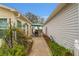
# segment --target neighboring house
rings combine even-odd
[[[32,26],[32,34],[34,35],[35,30],[39,30],[37,31],[42,32],[43,26],[43,24],[35,23],[33,23]],[[39,32],[39,34],[40,34],[40,33]]]
[[[42,30],[43,24],[35,23],[33,23],[32,26],[33,29],[36,30],[34,29],[41,30]]]
[[[75,40],[79,40],[79,4],[74,4],[76,3],[70,4],[66,4],[62,3],[64,4],[59,4],[58,6],[52,13],[48,18],[48,19],[45,23],[43,27],[43,33],[49,36],[50,37],[54,38],[52,39],[54,40],[59,44],[63,46],[72,50],[73,52],[74,48],[74,42]]]
[[[0,37],[1,39],[4,35],[5,34],[4,32],[5,28],[6,30],[9,26],[10,19],[11,21],[12,26],[13,26],[20,29],[24,30],[27,36],[31,36],[32,34],[32,26],[31,28],[32,23],[24,16],[17,12],[16,10],[3,5],[0,5]]]

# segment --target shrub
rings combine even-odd
[[[4,40],[4,43],[0,49],[0,56],[23,56],[28,55],[28,51],[25,50],[27,50],[31,47],[28,46],[30,46],[28,42],[27,43],[27,38],[25,34],[23,34],[25,33],[19,30],[16,30],[15,28],[15,30],[17,33],[17,39],[13,39],[13,38],[14,37],[10,38],[9,37],[14,34],[11,34],[9,30],[7,31],[6,29],[6,40]],[[9,40],[12,39],[13,48],[12,46],[11,48],[7,45],[11,42]],[[14,31],[14,30],[10,30],[13,31]],[[8,32],[8,33],[7,34],[7,32]]]
[[[67,49],[61,46],[54,41],[55,40],[51,41],[51,40],[48,36],[44,35],[43,35],[51,51],[53,56],[71,56],[72,54],[69,49]]]
[[[15,40],[14,43],[13,48],[9,48],[6,44],[6,42],[0,49],[0,56],[20,56],[25,55],[27,54],[23,51],[27,48],[23,46],[25,45],[18,44]]]

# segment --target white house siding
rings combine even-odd
[[[45,29],[46,31],[46,26],[47,28],[47,34],[50,38],[51,35],[57,43],[65,47],[73,50],[74,48],[74,42],[75,40],[79,40],[79,36],[78,38],[79,32],[79,28],[78,30],[79,22],[79,4],[69,4],[63,8],[56,16],[51,19],[53,20],[49,21],[45,26],[44,24],[43,31],[46,35],[45,31],[46,33]]]

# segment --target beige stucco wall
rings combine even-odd
[[[7,22],[9,23],[9,19],[11,19],[12,24],[16,22],[16,18],[14,14],[11,12],[7,10],[0,7],[0,18],[7,18]]]
[[[29,31],[28,34],[29,38],[32,34],[32,27],[30,23],[29,25],[28,28],[29,26],[28,31]]]
[[[29,22],[25,21],[27,19],[22,19],[21,17],[17,17],[17,15],[16,15],[12,12],[6,9],[0,7],[0,18],[7,18],[7,23],[9,23],[9,19],[11,19],[12,26],[15,22],[15,26],[17,26],[17,20],[21,21],[22,25],[25,23],[29,24],[28,25],[28,36],[32,35],[31,34],[31,27],[30,29],[31,24]],[[26,30],[27,32],[27,27]]]
[[[31,36],[32,32],[31,34],[32,31],[30,27],[31,27],[31,24],[26,21],[22,21],[24,20],[21,18],[17,18],[17,20],[21,22],[22,26],[25,24],[27,24],[26,28],[25,26],[25,31],[27,36]],[[26,20],[26,19],[25,18],[25,20]],[[23,30],[23,27],[22,28]]]
[[[79,40],[79,36],[78,38],[79,32],[79,27],[78,29],[79,25],[79,4],[70,4],[66,6],[56,15],[56,16],[52,18],[52,20],[45,25],[44,24],[43,31],[46,35],[46,26],[47,28],[47,34],[50,38],[51,35],[57,43],[65,47],[73,50],[74,48],[74,42],[75,40]]]

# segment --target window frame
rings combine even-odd
[[[21,21],[17,20],[17,28],[22,29],[22,25]],[[18,25],[19,24],[21,25]]]
[[[8,27],[8,25],[7,18],[0,18],[0,20],[3,20],[1,19],[6,20],[6,27],[1,26],[3,27],[1,28],[0,26],[0,29],[7,29]]]
[[[0,18],[0,20],[6,20],[6,24],[4,24],[5,27],[3,27],[2,26],[0,27],[0,32],[1,32],[0,37],[2,39],[5,34],[5,30],[7,30],[8,29],[8,19],[7,18]],[[2,22],[4,22],[2,21]],[[1,27],[2,27],[2,28]],[[2,32],[1,31],[2,31]]]

